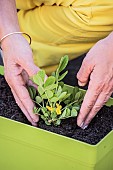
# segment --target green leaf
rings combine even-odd
[[[47,108],[46,107],[42,107],[41,109],[43,112],[47,112]]]
[[[53,92],[49,90],[47,91],[45,92],[47,93],[45,93],[47,97],[47,98],[51,99],[49,98],[53,97]]]
[[[38,91],[41,96],[45,91],[43,87],[42,86],[38,86]]]
[[[57,126],[60,125],[61,121],[59,118],[58,120],[53,124]]]
[[[61,93],[62,94],[58,97],[58,101],[59,99],[60,101],[64,98],[67,93],[68,92],[65,92]]]
[[[38,114],[38,110],[36,106],[34,106],[33,111],[34,114]]]
[[[41,110],[44,115],[44,117],[49,117],[47,109],[43,107],[42,109],[41,107]]]
[[[76,93],[75,97],[75,101],[80,99],[81,97],[81,92],[80,91]]]
[[[40,70],[36,75],[32,76],[34,77],[32,78],[34,83],[40,86],[42,86],[44,83],[41,77],[40,76],[40,72],[39,74]]]
[[[75,101],[75,97],[77,93],[78,91],[79,93],[79,88],[76,86],[75,86],[72,91],[71,94],[70,98],[71,102]],[[77,100],[78,100],[78,99],[77,98]]]
[[[4,75],[4,67],[0,65],[0,75]]]
[[[56,118],[57,116],[56,112],[54,110],[51,114],[51,116],[52,120]]]
[[[46,81],[44,85],[44,88],[51,85],[55,83],[55,77],[51,76],[49,76]]]
[[[75,105],[71,106],[78,111],[80,110],[80,106],[73,106]]]
[[[58,74],[59,73],[64,70],[68,63],[68,56],[66,54],[65,56],[61,58],[60,63],[57,69]]]
[[[81,95],[79,101],[80,104],[83,100],[85,95],[86,94],[81,91]]]
[[[76,85],[73,90],[73,92],[75,95],[78,91],[79,93],[79,89]]]
[[[68,71],[67,71],[58,77],[58,81],[60,81],[67,75]]]
[[[60,116],[59,119],[65,118],[66,117],[66,113],[67,107]]]
[[[65,109],[62,114],[59,118],[59,119],[63,119],[67,118],[71,116],[71,110],[69,108],[65,108]]]
[[[78,113],[76,109],[74,108],[72,108],[71,112],[71,116],[74,117],[76,117]]]
[[[57,96],[60,96],[62,92],[62,88],[63,87],[59,86],[58,87],[57,93],[56,91]]]
[[[44,121],[46,125],[51,125],[50,121],[49,123],[48,120],[49,122],[48,118],[43,115],[41,115],[41,117]]]
[[[48,99],[46,94],[44,94],[40,97],[42,97],[42,99]]]
[[[31,99],[33,99],[33,93],[31,89],[31,87],[29,87],[27,88]]]
[[[45,75],[45,71],[44,70],[40,70],[38,73],[38,74],[41,78],[44,83]]]
[[[46,120],[45,121],[46,126],[47,125],[51,125],[51,123]]]
[[[36,95],[36,89],[32,86],[28,86],[28,88],[27,88],[30,95],[31,99],[34,99]]]
[[[63,99],[64,100],[70,97],[71,94],[69,93],[68,95],[67,93]],[[69,101],[70,103],[70,100]]]
[[[40,108],[36,108],[34,105],[33,112],[35,114],[41,115],[38,113],[40,112]]]
[[[53,97],[49,100],[54,103],[55,103],[59,100],[58,97]]]
[[[46,117],[43,115],[41,115],[41,117],[48,126],[49,125],[51,125],[46,123],[47,121],[47,117]]]
[[[69,101],[68,99],[64,101],[65,104],[69,104],[70,103],[70,99]]]
[[[58,82],[58,85],[62,87],[63,89],[64,85],[64,82],[60,81],[62,82]]]
[[[37,103],[41,103],[42,102],[42,98],[40,96],[36,96],[35,100],[36,100]]]
[[[71,112],[69,108],[66,108],[66,117],[69,117],[71,114]]]
[[[44,88],[46,90],[52,90],[56,88],[57,88],[58,85],[57,84],[53,84],[51,85],[50,85]]]
[[[31,87],[33,94],[34,99],[36,95],[36,88],[32,86]]]
[[[41,109],[39,107],[37,111],[39,112],[37,113],[39,113]]]
[[[54,72],[52,72],[51,75],[52,76],[56,77],[56,73]]]
[[[43,113],[45,117],[48,117],[48,113],[46,112]]]

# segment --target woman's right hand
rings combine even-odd
[[[30,97],[27,89],[26,86],[27,83],[33,83],[29,80],[29,76],[33,76],[35,74],[40,70],[33,62],[33,58],[32,51],[27,41],[22,35],[18,34],[14,34],[4,39],[2,43],[3,57],[4,64],[5,70],[5,78],[10,87],[16,101],[16,102],[24,114],[31,123],[33,126],[37,126],[37,123],[39,119],[38,115],[33,114],[33,109],[34,105]]]

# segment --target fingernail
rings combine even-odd
[[[85,129],[89,126],[87,125],[83,125],[81,128],[84,130]]]
[[[86,129],[88,126],[89,125],[85,125],[83,121],[80,126],[82,129]]]
[[[35,124],[38,120],[33,119],[33,121]]]
[[[82,122],[80,126],[82,129],[82,127],[84,124],[84,122]]]
[[[32,125],[36,127],[37,125],[37,123],[32,122]]]
[[[79,86],[85,86],[85,83],[83,83],[79,81],[78,82]]]
[[[32,118],[32,119],[34,123],[37,123],[39,120],[39,116],[37,115],[36,114],[34,118]]]

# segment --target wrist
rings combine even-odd
[[[15,31],[19,32],[20,30],[19,25],[17,25],[13,27],[12,25],[8,27],[8,23],[7,25],[5,24],[2,25],[4,26],[0,26],[1,27],[0,36],[0,41],[2,38],[3,37],[8,34],[12,32],[16,32]],[[5,28],[5,29],[4,30],[4,28]]]
[[[113,32],[111,32],[105,39],[106,42],[109,46],[110,44],[110,48],[111,46],[113,50]]]
[[[9,36],[4,39],[1,43],[1,47],[3,51],[4,50],[12,47],[16,45],[17,46],[18,46],[18,42],[23,41],[21,40],[25,38],[20,34],[15,34],[10,36]]]
[[[24,38],[28,38],[29,42],[30,45],[31,43],[31,38],[27,33],[21,32],[12,32],[7,34],[3,37],[2,38],[0,44],[1,42],[1,46],[2,50],[6,49],[7,47],[11,45],[12,47],[16,45],[17,47],[18,43],[25,41],[27,40]],[[27,37],[24,37],[25,36]]]

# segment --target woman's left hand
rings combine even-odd
[[[104,39],[101,40],[96,43],[87,54],[77,75],[78,80],[78,84],[81,86],[83,86],[87,84],[89,77],[90,79],[87,91],[78,116],[77,121],[78,126],[79,126],[84,129],[87,127],[96,114],[102,107],[107,101],[111,95],[113,91],[113,34],[112,32],[109,36]]]

